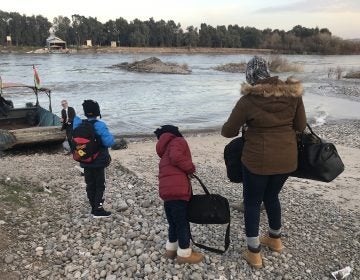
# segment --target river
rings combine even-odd
[[[149,57],[148,54],[0,54],[0,74],[4,82],[17,82],[33,85],[32,64],[36,65],[40,76],[42,86],[52,89],[52,104],[54,112],[58,114],[61,110],[60,101],[66,98],[81,116],[82,112],[82,100],[93,99],[100,103],[103,119],[114,133],[150,133],[160,124],[176,124],[182,129],[199,129],[220,127],[228,116],[240,95],[239,91],[241,83],[245,80],[244,74],[223,73],[212,69],[216,66],[225,63],[249,61],[251,55],[178,54],[165,55],[153,54],[166,62],[186,63],[192,70],[192,75],[171,75],[127,72],[122,70],[107,68],[111,65],[122,62],[131,62]],[[313,119],[320,125],[331,119],[360,119],[360,97],[349,97],[341,93],[344,89],[360,87],[360,80],[338,80],[328,77],[328,68],[340,66],[346,69],[360,69],[360,56],[334,56],[286,55],[287,59],[292,62],[301,62],[304,66],[304,73],[288,73],[279,75],[285,77],[291,74],[303,81],[305,89],[304,101],[308,117]],[[34,101],[33,97],[26,94],[15,94],[10,97],[16,106],[22,106],[25,102]],[[43,107],[47,107],[47,99],[41,96],[40,100]]]

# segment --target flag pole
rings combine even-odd
[[[39,106],[38,93],[38,85],[40,84],[40,80],[38,76],[38,74],[36,70],[35,66],[33,63],[34,77],[34,84],[36,99],[36,106]]]

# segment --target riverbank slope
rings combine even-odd
[[[354,269],[352,273],[353,279],[360,278],[359,260],[360,256],[360,191],[358,187],[360,180],[360,172],[358,138],[359,131],[355,126],[360,124],[356,122],[321,127],[321,135],[326,139],[334,139],[340,154],[346,166],[345,172],[332,182],[327,184],[294,178],[290,178],[281,194],[285,251],[281,254],[273,253],[266,249],[263,250],[265,267],[258,271],[252,270],[240,256],[245,244],[243,215],[235,207],[242,201],[242,187],[227,180],[222,155],[224,145],[230,140],[220,137],[219,132],[191,134],[187,137],[199,175],[211,191],[226,196],[232,205],[231,245],[228,252],[222,256],[205,252],[206,258],[202,264],[190,266],[177,264],[163,258],[167,229],[162,203],[158,197],[157,188],[158,158],[155,154],[155,140],[137,140],[130,143],[127,150],[111,151],[113,161],[107,173],[106,207],[113,212],[113,216],[105,220],[97,220],[90,217],[88,203],[86,197],[84,179],[74,167],[76,163],[67,155],[56,149],[47,151],[6,153],[1,159],[0,180],[0,198],[2,205],[0,212],[0,250],[1,254],[0,271],[4,279],[144,279],[214,279],[280,279],[331,279],[330,272],[349,265]],[[213,246],[222,246],[225,230],[223,226],[193,226],[192,230],[195,239]],[[263,212],[261,219],[262,232],[266,232],[266,217]],[[201,193],[199,186],[194,182],[195,193]],[[345,131],[351,135],[342,138]]]

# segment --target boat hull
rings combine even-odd
[[[59,143],[63,142],[66,138],[66,134],[64,130],[61,130],[61,126],[53,126],[51,127],[34,127],[12,130],[0,130],[0,150],[6,150],[14,148],[32,145],[38,145],[52,143]]]

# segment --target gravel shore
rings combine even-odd
[[[223,256],[207,252],[203,263],[196,265],[180,265],[163,257],[167,233],[167,226],[162,204],[157,192],[157,159],[154,140],[130,142],[128,150],[112,151],[113,161],[107,172],[106,207],[114,213],[110,219],[91,219],[89,206],[86,197],[84,181],[70,156],[57,149],[50,149],[46,151],[6,153],[1,156],[0,185],[0,279],[196,279],[331,279],[331,272],[350,265],[353,270],[349,279],[360,279],[360,192],[359,188],[360,172],[359,121],[344,121],[330,123],[314,128],[324,138],[335,143],[346,166],[345,172],[335,180],[328,184],[294,178],[290,178],[281,194],[285,251],[280,254],[263,249],[265,268],[258,270],[251,269],[241,257],[245,242],[243,215],[236,209],[243,197],[241,184],[232,184],[227,180],[222,157],[223,146],[229,141],[216,133],[198,134],[187,137],[199,175],[211,191],[227,197],[232,205],[231,246]],[[221,226],[206,226],[192,225],[193,236],[198,241],[213,246],[223,246],[225,229]],[[262,232],[266,232],[266,217],[263,212],[261,219]],[[199,186],[194,182],[195,193],[200,192]]]

